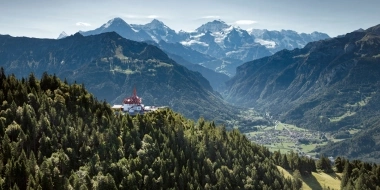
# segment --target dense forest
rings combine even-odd
[[[312,160],[293,153],[285,155],[278,152],[272,153],[266,148],[252,143],[237,130],[227,131],[225,127],[200,119],[196,122],[188,119],[168,109],[148,113],[142,116],[115,115],[105,101],[99,101],[80,84],[70,84],[44,72],[39,81],[32,73],[28,78],[17,79],[14,75],[6,75],[1,68],[0,79],[1,83],[0,96],[1,107],[0,118],[0,189],[172,189],[300,189],[302,184],[299,178],[285,178],[275,165],[279,165],[299,175],[306,176],[319,169],[328,172],[333,172],[329,160],[322,157],[317,163]],[[352,162],[342,159],[336,167],[343,172],[342,188],[354,188],[358,184],[365,189],[380,189],[380,166],[357,162]]]
[[[284,188],[293,189],[295,184],[289,179],[285,179],[277,169],[266,148],[250,143],[241,133],[235,130],[229,132],[224,128],[200,119],[197,123],[167,109],[135,117],[114,115],[108,104],[97,100],[85,90],[84,86],[60,81],[57,77],[44,74],[39,82],[32,73],[27,79],[18,80],[14,75],[6,76],[2,68],[0,77],[1,83],[0,99],[2,103],[0,117],[1,152],[0,153],[1,183],[0,187],[4,189],[156,189],[276,189]]]
[[[380,165],[372,164],[367,163],[356,160],[350,161],[343,158],[337,157],[335,161],[335,167],[337,172],[344,172],[341,181],[341,189],[349,190],[360,189],[373,189],[380,190]]]

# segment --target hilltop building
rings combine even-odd
[[[162,107],[148,106],[144,106],[144,104],[142,104],[142,98],[138,97],[137,95],[136,88],[134,88],[132,96],[126,98],[122,101],[122,105],[113,105],[111,108],[116,112],[127,113],[131,115],[144,114],[145,112],[154,111]]]

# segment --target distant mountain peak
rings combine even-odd
[[[107,28],[111,26],[112,25],[118,26],[119,25],[128,25],[123,19],[119,17],[116,17],[110,20],[105,24],[102,26],[105,28]]]
[[[118,17],[116,17],[112,19],[109,21],[116,22],[125,22],[122,18]]]
[[[68,37],[67,33],[64,31],[58,36],[57,40],[58,39],[62,39]]]
[[[163,24],[164,26],[164,23],[163,22],[158,20],[159,19],[154,19],[149,23],[154,24]]]
[[[163,22],[156,19],[154,19],[149,23],[145,24],[144,26],[149,28],[151,29],[164,28],[168,28]]]
[[[75,37],[85,37],[79,32],[78,32],[73,35]]]
[[[207,32],[205,31],[215,32],[220,31],[224,29],[230,28],[231,27],[224,22],[225,21],[219,20],[213,20],[215,21],[208,22],[205,24],[204,24],[198,28],[197,27],[196,31],[201,32]]]

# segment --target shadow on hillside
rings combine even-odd
[[[334,171],[334,173],[325,173],[335,179],[341,180],[341,176],[337,175]]]
[[[313,175],[310,175],[306,177],[302,177],[302,178],[305,184],[306,183],[311,189],[316,190],[323,189],[321,185],[318,181]]]

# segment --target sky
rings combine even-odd
[[[112,18],[120,17],[130,24],[145,24],[154,19],[158,19],[174,30],[192,31],[205,23],[219,19],[231,25],[237,26],[243,29],[293,30],[299,32],[310,33],[316,31],[326,33],[332,37],[354,31],[360,28],[366,29],[380,23],[380,0],[232,0],[124,0],[0,0],[0,34],[8,34],[12,36],[23,36],[41,38],[57,38],[63,30],[70,35],[80,30],[85,31],[92,30],[99,27]]]

